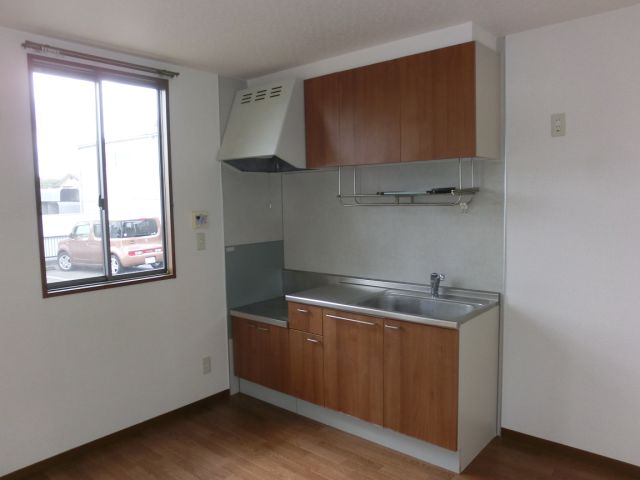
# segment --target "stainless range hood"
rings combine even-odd
[[[303,83],[299,80],[284,80],[238,91],[235,96],[228,122],[218,156],[218,160],[225,162],[240,170],[250,172],[282,172],[306,169]]]

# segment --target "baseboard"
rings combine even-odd
[[[331,427],[361,438],[455,473],[461,473],[459,451],[451,451],[418,439],[410,437],[383,427],[322,406],[310,403],[286,394],[240,378],[240,393],[262,401]]]
[[[33,476],[46,469],[61,464],[67,463],[74,458],[135,433],[144,428],[154,424],[185,413],[191,410],[197,409],[208,406],[213,402],[218,401],[229,396],[229,389],[223,391],[187,405],[113,433],[83,445],[77,447],[0,477],[0,480],[15,480],[27,478]]]
[[[635,465],[590,452],[565,445],[505,428],[501,428],[501,436],[507,439],[516,441],[549,451],[553,451],[561,455],[573,457],[577,459],[581,459],[603,467],[609,469],[628,475],[635,477],[640,478],[640,466]]]

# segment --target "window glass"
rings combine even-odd
[[[77,238],[84,239],[88,239],[89,235],[89,225],[87,224],[81,224],[76,227],[75,233],[75,237]]]
[[[110,219],[121,222],[120,231],[122,238],[136,239],[132,242],[111,242],[110,255],[114,274],[126,273],[125,267],[131,263],[138,265],[138,269],[161,269],[164,265],[164,239],[161,233],[163,194],[161,176],[160,119],[158,114],[159,94],[155,88],[107,81],[103,81],[101,85],[104,102],[104,131]]]
[[[41,217],[47,285],[71,281],[84,281],[105,275],[104,255],[100,244],[88,243],[88,221],[100,218],[100,210],[98,202],[100,189],[100,163],[95,146],[98,138],[96,102],[97,98],[95,82],[63,75],[35,71],[32,75],[32,81],[35,112],[38,175],[40,181]],[[88,150],[87,144],[94,147]]]
[[[69,64],[30,55],[36,146],[36,164],[39,183],[40,218],[42,235],[41,242],[46,275],[45,292],[53,292],[71,287],[111,282],[117,279],[169,273],[167,239],[167,198],[169,189],[166,120],[166,81],[104,70],[89,66],[73,67]],[[105,222],[109,225],[108,236],[103,235]]]

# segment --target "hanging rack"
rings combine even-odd
[[[475,185],[475,175],[474,158],[469,158],[470,170],[470,187],[463,187],[463,159],[458,158],[458,186],[453,188],[435,189],[420,191],[384,191],[373,193],[357,193],[357,166],[352,166],[353,178],[353,194],[342,194],[342,168],[338,166],[338,192],[337,197],[343,206],[347,207],[370,206],[460,206],[462,211],[466,212],[473,197],[479,190]]]

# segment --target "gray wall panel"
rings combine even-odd
[[[283,241],[275,241],[244,245],[226,247],[226,273],[227,299],[228,309],[268,299],[283,295],[282,269],[283,263]]]

